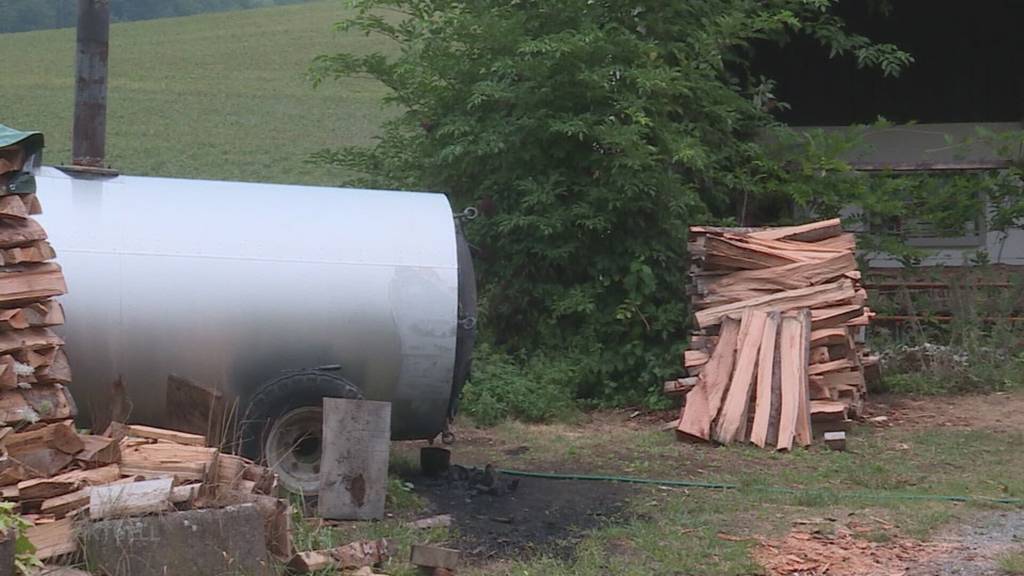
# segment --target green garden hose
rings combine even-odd
[[[836,497],[878,499],[960,502],[979,502],[995,504],[1024,505],[1024,498],[1004,498],[960,495],[943,495],[910,493],[887,491],[848,491],[840,492],[825,490],[809,490],[778,487],[750,487],[745,490],[795,495],[820,494]],[[678,487],[723,490],[744,490],[739,484],[680,480],[651,479],[638,477],[553,473],[499,469],[499,473],[510,476],[559,480],[600,481]]]

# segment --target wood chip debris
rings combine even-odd
[[[853,531],[846,528],[837,528],[833,534],[811,533],[795,530],[779,541],[763,541],[754,549],[753,557],[765,569],[768,576],[790,576],[796,574],[804,576],[903,576],[912,565],[951,551],[955,546],[948,544],[926,543],[889,534],[884,542],[873,542],[855,535]]]

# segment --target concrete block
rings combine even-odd
[[[846,447],[846,433],[841,431],[824,432],[824,440],[827,447],[832,450],[841,451],[845,451]]]
[[[225,508],[185,511],[142,517],[104,520],[83,525],[82,532],[86,561],[92,572],[109,576],[207,576],[213,574],[228,576],[271,576],[273,572],[267,552],[263,518],[256,505],[244,504]]]

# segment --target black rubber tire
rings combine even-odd
[[[306,407],[322,407],[324,397],[358,399],[363,399],[362,391],[348,380],[336,374],[323,370],[309,369],[283,373],[277,378],[266,383],[249,399],[240,427],[242,431],[241,446],[243,455],[256,461],[263,462],[263,446],[272,427],[274,420],[296,409]]]

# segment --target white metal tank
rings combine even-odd
[[[74,378],[71,388],[85,423],[110,404],[112,383],[120,377],[133,404],[131,421],[159,425],[167,422],[165,386],[171,374],[222,390],[231,401],[237,400],[245,451],[269,459],[290,489],[315,492],[319,467],[320,401],[323,396],[356,396],[392,402],[393,439],[430,438],[441,432],[456,403],[471,349],[475,292],[470,261],[446,196],[435,194],[123,176],[102,178],[73,175],[45,166],[35,176],[44,214],[39,217],[65,271],[69,294],[63,299],[67,320],[64,333]],[[460,271],[463,317],[460,321]]]

